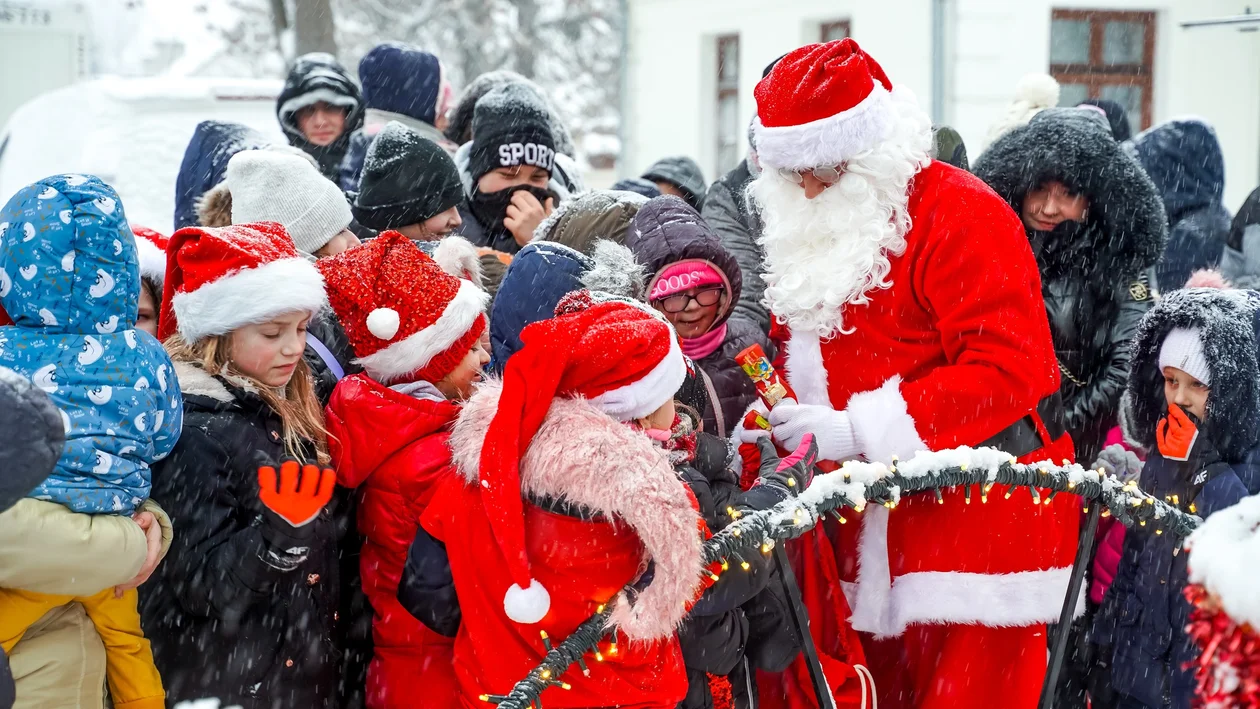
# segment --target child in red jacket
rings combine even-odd
[[[362,247],[319,262],[333,309],[345,330],[364,373],[344,378],[337,386],[326,410],[331,452],[341,485],[359,489],[358,530],[366,538],[361,555],[362,586],[372,605],[375,654],[368,671],[367,706],[371,709],[415,706],[421,696],[425,707],[436,709],[457,706],[457,689],[452,668],[452,640],[425,627],[400,606],[396,596],[408,548],[439,480],[454,474],[447,440],[462,401],[468,397],[490,357],[479,342],[487,324],[483,313],[488,296],[468,281],[447,274],[406,237],[389,231]]]

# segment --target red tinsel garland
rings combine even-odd
[[[1248,625],[1239,626],[1223,612],[1202,586],[1190,585],[1184,591],[1186,599],[1194,606],[1186,632],[1202,651],[1199,659],[1193,663],[1197,682],[1195,705],[1196,709],[1260,709],[1260,636]]]

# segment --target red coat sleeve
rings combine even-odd
[[[915,294],[933,315],[948,365],[932,368],[925,376],[901,383],[901,393],[919,436],[933,450],[978,444],[1033,411],[1040,400],[1058,389],[1059,375],[1042,294],[1038,269],[1021,221],[1003,200],[982,185],[968,184],[976,178],[959,175],[947,179],[957,189],[941,190],[927,216],[930,231],[914,261],[913,278]]]

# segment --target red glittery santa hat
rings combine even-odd
[[[787,54],[756,87],[757,119],[754,125],[754,139],[757,155],[764,168],[800,170],[839,165],[855,155],[874,146],[887,137],[895,116],[891,95],[893,87],[882,68],[851,39],[847,39],[802,47]]]
[[[479,474],[482,499],[513,583],[503,597],[506,615],[517,623],[536,623],[544,617],[550,606],[549,592],[532,577],[526,551],[519,464],[556,397],[582,397],[616,420],[629,421],[647,416],[672,399],[685,378],[687,366],[671,325],[643,309],[618,301],[596,303],[588,299],[582,308],[569,313],[563,300],[556,317],[529,325],[521,334],[523,346],[506,364],[498,408],[486,434],[481,451]]]
[[[161,290],[166,270],[166,253],[169,242],[168,237],[148,227],[133,224],[131,227],[137,247],[141,277],[158,284],[158,289]]]
[[[317,262],[325,279],[331,305],[346,333],[360,364],[373,379],[386,384],[406,378],[411,381],[438,381],[455,368],[486,329],[484,310],[489,296],[469,281],[445,273],[441,266],[401,233],[388,230],[365,245]]]
[[[159,339],[163,340],[178,331],[186,342],[193,343],[209,336],[225,334],[245,325],[265,322],[278,315],[300,311],[316,312],[327,304],[323,279],[313,265],[298,253],[285,229],[277,223],[263,222],[216,228],[188,227],[178,231],[171,237],[167,251],[167,265],[159,324]]]

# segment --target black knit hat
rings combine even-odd
[[[463,200],[464,194],[458,170],[452,158],[437,144],[398,122],[392,121],[383,128],[370,145],[364,161],[359,191],[353,202],[352,211],[357,221],[364,226],[379,231],[420,223],[457,205]]]
[[[554,166],[555,146],[546,108],[528,88],[515,84],[508,84],[486,94],[476,104],[473,121],[473,138],[469,156],[469,171],[474,182],[487,173],[497,168],[531,165],[551,172]]]

